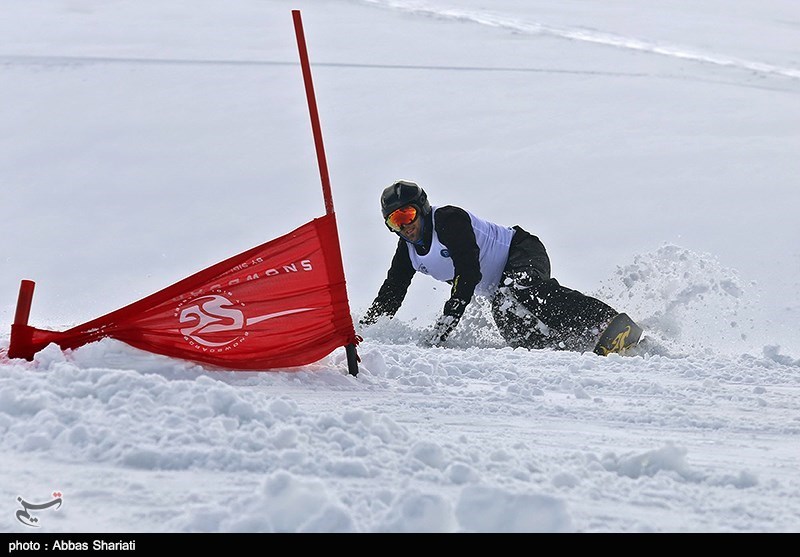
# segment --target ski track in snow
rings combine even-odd
[[[530,35],[543,35],[649,53],[680,59],[749,71],[758,74],[800,79],[800,70],[792,68],[694,50],[689,47],[660,44],[633,37],[628,37],[580,27],[558,27],[536,22],[530,22],[497,13],[428,6],[423,3],[398,0],[360,0],[366,4],[391,9],[410,14],[447,20],[462,21]],[[136,57],[0,55],[0,64],[54,66],[96,64],[194,65],[255,66],[295,66],[300,64],[296,61],[216,59],[146,58]],[[656,77],[701,80],[701,78],[671,75],[659,75],[643,72],[623,72],[554,68],[419,65],[373,64],[338,62],[313,62],[314,66],[392,69],[432,70],[528,72],[580,74],[628,77]]]
[[[408,2],[393,0],[362,0],[364,3],[417,15],[468,22],[531,35],[547,35],[571,40],[591,43],[650,53],[686,60],[751,71],[761,74],[800,79],[800,70],[710,53],[700,52],[687,47],[657,44],[640,39],[577,27],[557,27],[535,22],[529,22],[500,14],[451,8],[431,7],[419,2]]]
[[[433,65],[407,64],[379,64],[339,62],[313,62],[312,67],[323,67],[369,69],[475,72],[500,72],[580,75],[626,78],[641,78],[675,80],[706,83],[800,94],[799,91],[757,83],[747,83],[689,75],[654,73],[535,67]],[[299,62],[271,60],[163,58],[80,56],[68,56],[5,55],[0,57],[0,65],[15,66],[38,66],[52,68],[78,68],[89,65],[129,65],[162,66],[218,66],[241,67],[266,66],[299,66]]]
[[[688,47],[661,44],[580,27],[558,27],[536,22],[530,22],[496,13],[430,6],[420,2],[408,2],[400,0],[360,0],[365,4],[410,14],[445,20],[460,21],[531,35],[543,35],[643,52],[752,72],[762,76],[776,76],[800,80],[800,70],[776,65],[696,51]],[[560,68],[475,66],[361,63],[316,61],[311,64],[316,67],[332,67],[374,69],[497,72],[521,72],[671,79],[715,83],[741,87],[772,90],[777,89],[760,83],[731,82],[705,77],[684,75]],[[46,56],[28,55],[0,55],[0,65],[77,66],[101,64],[243,66],[297,66],[300,62],[294,61],[239,59],[208,59],[121,57],[81,55]]]

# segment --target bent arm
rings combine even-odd
[[[454,277],[452,281],[450,297],[444,304],[443,313],[436,326],[434,343],[443,342],[458,323],[463,315],[466,307],[472,299],[476,287],[482,278],[479,259],[480,249],[477,243],[469,214],[461,208],[446,205],[436,210],[436,231],[441,242],[447,247],[454,266]]]

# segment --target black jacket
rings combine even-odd
[[[444,305],[443,315],[455,317],[456,322],[463,314],[466,306],[472,298],[476,286],[482,279],[479,260],[480,251],[477,243],[469,214],[463,209],[453,206],[444,206],[436,209],[436,232],[442,244],[448,248],[455,268],[454,279],[447,282],[452,285],[450,297]],[[371,306],[360,321],[361,326],[374,323],[381,315],[394,316],[401,306],[416,270],[412,266],[407,246],[410,242],[400,237],[387,276]],[[433,227],[432,212],[425,217],[422,241],[413,246],[419,255],[427,254],[432,243]]]

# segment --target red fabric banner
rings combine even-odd
[[[214,265],[147,297],[106,315],[62,332],[39,329],[25,325],[13,325],[9,356],[32,358],[35,353],[52,342],[64,349],[75,348],[102,338],[113,338],[147,351],[227,369],[260,370],[300,366],[320,360],[337,348],[357,342],[350,312],[334,213],[328,213],[287,234]]]

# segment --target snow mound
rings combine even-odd
[[[653,252],[637,255],[630,264],[618,267],[614,275],[603,283],[592,295],[627,313],[644,327],[647,335],[674,352],[693,353],[711,351],[740,354],[752,350],[751,335],[757,328],[755,320],[757,297],[753,283],[747,284],[740,279],[736,271],[725,267],[712,255],[698,253],[673,245],[664,245]]]

